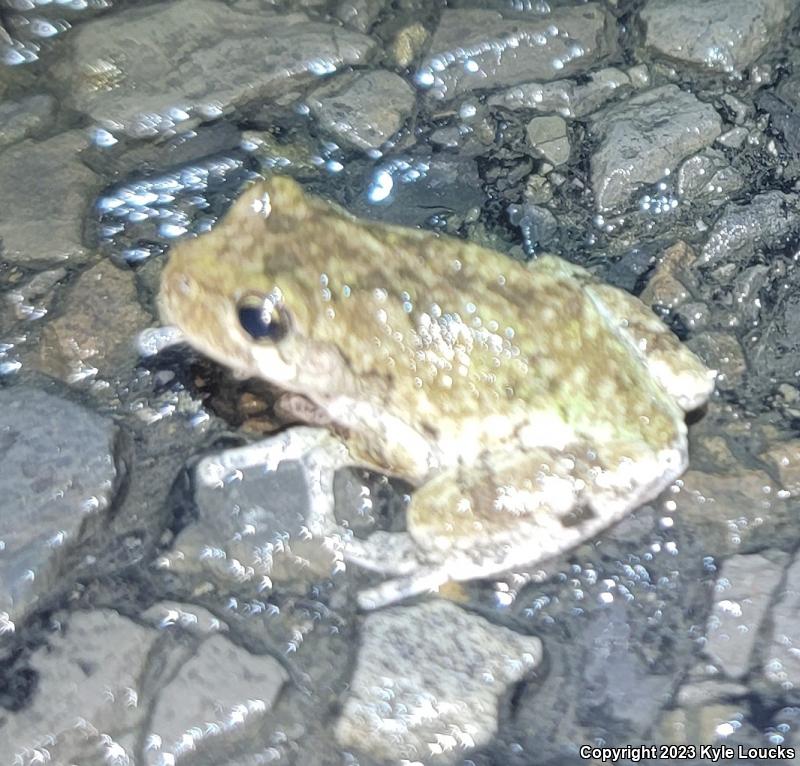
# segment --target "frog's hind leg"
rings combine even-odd
[[[387,533],[373,541],[371,536],[365,543],[360,564],[391,575],[395,578],[359,595],[359,606],[371,610],[423,592],[438,591],[448,583],[491,577],[530,566],[557,555],[603,532],[634,508],[658,494],[685,468],[685,456],[679,446],[666,448],[671,454],[627,443],[605,445],[600,455],[584,448],[573,451],[515,445],[514,449],[484,456],[479,465],[442,474],[418,489],[412,497],[407,516],[408,533],[397,535]],[[635,461],[626,458],[633,450],[638,454]],[[345,556],[352,561],[351,551],[346,549]]]
[[[716,372],[707,368],[641,300],[623,290],[601,282],[584,269],[559,258],[545,256],[534,263],[532,270],[544,270],[550,273],[570,278],[580,283],[599,312],[639,356],[644,360],[653,377],[671,396],[685,412],[689,412],[704,404],[713,391]]]

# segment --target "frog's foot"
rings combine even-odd
[[[591,273],[580,267],[559,258],[545,256],[534,262],[531,268],[570,278],[580,283],[600,313],[645,363],[653,377],[686,413],[704,404],[713,391],[716,371],[708,370],[701,362],[641,300],[623,290],[598,281]]]
[[[335,471],[339,468],[355,464],[343,443],[326,429],[296,426],[260,441],[203,458],[197,466],[196,475],[199,481],[210,486],[218,486],[241,478],[242,470],[259,467],[266,472],[275,471],[281,463],[288,461],[300,463],[306,475],[309,494],[309,511],[305,522],[312,536],[324,537],[339,531],[335,520],[333,484]]]

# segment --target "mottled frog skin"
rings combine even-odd
[[[176,246],[163,273],[158,305],[164,322],[178,327],[189,344],[243,376],[263,378],[287,391],[287,406],[330,428],[345,443],[351,462],[404,478],[416,486],[407,514],[407,533],[378,532],[348,544],[345,556],[361,565],[394,576],[364,601],[375,606],[445,583],[484,577],[541,561],[595,535],[668,486],[688,466],[685,413],[703,404],[712,392],[714,375],[637,298],[596,280],[590,273],[557,257],[545,256],[528,265],[459,239],[357,219],[324,200],[307,195],[293,179],[277,177],[250,187],[213,231]]]

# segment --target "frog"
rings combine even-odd
[[[248,187],[213,229],[173,247],[162,273],[157,301],[162,323],[170,329],[171,342],[183,341],[243,378],[263,379],[284,392],[287,411],[294,413],[324,449],[339,456],[328,467],[358,466],[407,481],[411,487],[404,528],[346,537],[343,560],[376,573],[381,582],[359,594],[359,603],[368,610],[457,583],[489,578],[543,562],[592,539],[670,486],[688,468],[687,414],[703,406],[713,393],[715,376],[643,302],[568,260],[546,253],[528,263],[450,235],[355,217],[337,204],[309,193],[290,177],[274,176]],[[271,453],[250,444],[231,463],[258,460]],[[318,532],[342,528],[329,508]]]

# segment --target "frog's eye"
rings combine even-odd
[[[269,296],[250,294],[240,299],[237,305],[237,313],[239,322],[243,330],[255,340],[260,341],[280,341],[287,334],[289,327],[288,314],[281,304],[276,304]]]

